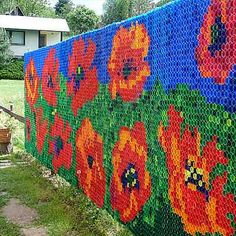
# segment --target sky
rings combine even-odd
[[[99,15],[102,15],[103,11],[103,5],[105,1],[106,0],[72,0],[72,2],[76,5],[84,5],[93,10]],[[58,0],[48,0],[48,1],[52,7],[53,6],[54,6]],[[155,0],[155,2],[157,2],[160,0]]]

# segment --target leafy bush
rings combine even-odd
[[[9,38],[5,29],[1,28],[0,29],[0,65],[5,65],[9,62],[12,57],[12,53],[9,48],[10,47],[10,43]]]
[[[3,67],[0,66],[0,81],[1,79],[12,80],[23,80],[24,78],[24,74],[23,65],[24,63],[22,59],[13,59],[11,62]]]

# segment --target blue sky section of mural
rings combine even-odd
[[[120,23],[115,23],[104,28],[83,34],[53,46],[56,48],[60,63],[60,72],[67,78],[68,59],[72,52],[73,41],[81,37],[85,40],[90,38],[96,43],[97,49],[94,62],[98,70],[98,76],[100,83],[105,84],[109,83],[110,78],[108,73],[107,66],[111,52],[113,37],[120,26],[125,27],[129,27],[136,22],[143,23],[147,27],[150,38],[150,46],[148,55],[146,60],[148,60],[151,68],[151,75],[147,80],[144,89],[150,92],[158,78],[161,82],[164,89],[167,93],[171,90],[176,88],[176,84],[185,84],[189,85],[190,89],[198,89],[208,102],[220,104],[225,106],[226,110],[232,112],[236,112],[236,65],[224,85],[216,84],[212,78],[203,78],[200,74],[195,56],[195,50],[198,44],[198,37],[202,24],[204,15],[207,10],[211,0],[203,0],[199,1],[191,0],[177,0],[174,4],[171,3],[140,16],[132,18]],[[38,73],[41,77],[43,62],[48,52],[51,47],[47,47],[25,54],[25,66],[31,57],[35,60]]]

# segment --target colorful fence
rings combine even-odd
[[[72,38],[56,45],[25,54],[26,118],[26,150],[34,155],[45,165],[63,177],[73,185],[79,187],[100,208],[104,208],[138,235],[235,235],[236,223],[236,178],[235,174],[236,166],[236,19],[236,0],[179,0],[141,16]]]

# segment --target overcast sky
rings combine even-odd
[[[72,2],[76,5],[84,5],[93,10],[99,15],[102,15],[103,11],[103,3],[106,1],[104,0],[72,0]],[[57,0],[48,0],[52,7],[56,4]],[[160,0],[155,0],[155,2],[157,2]]]

